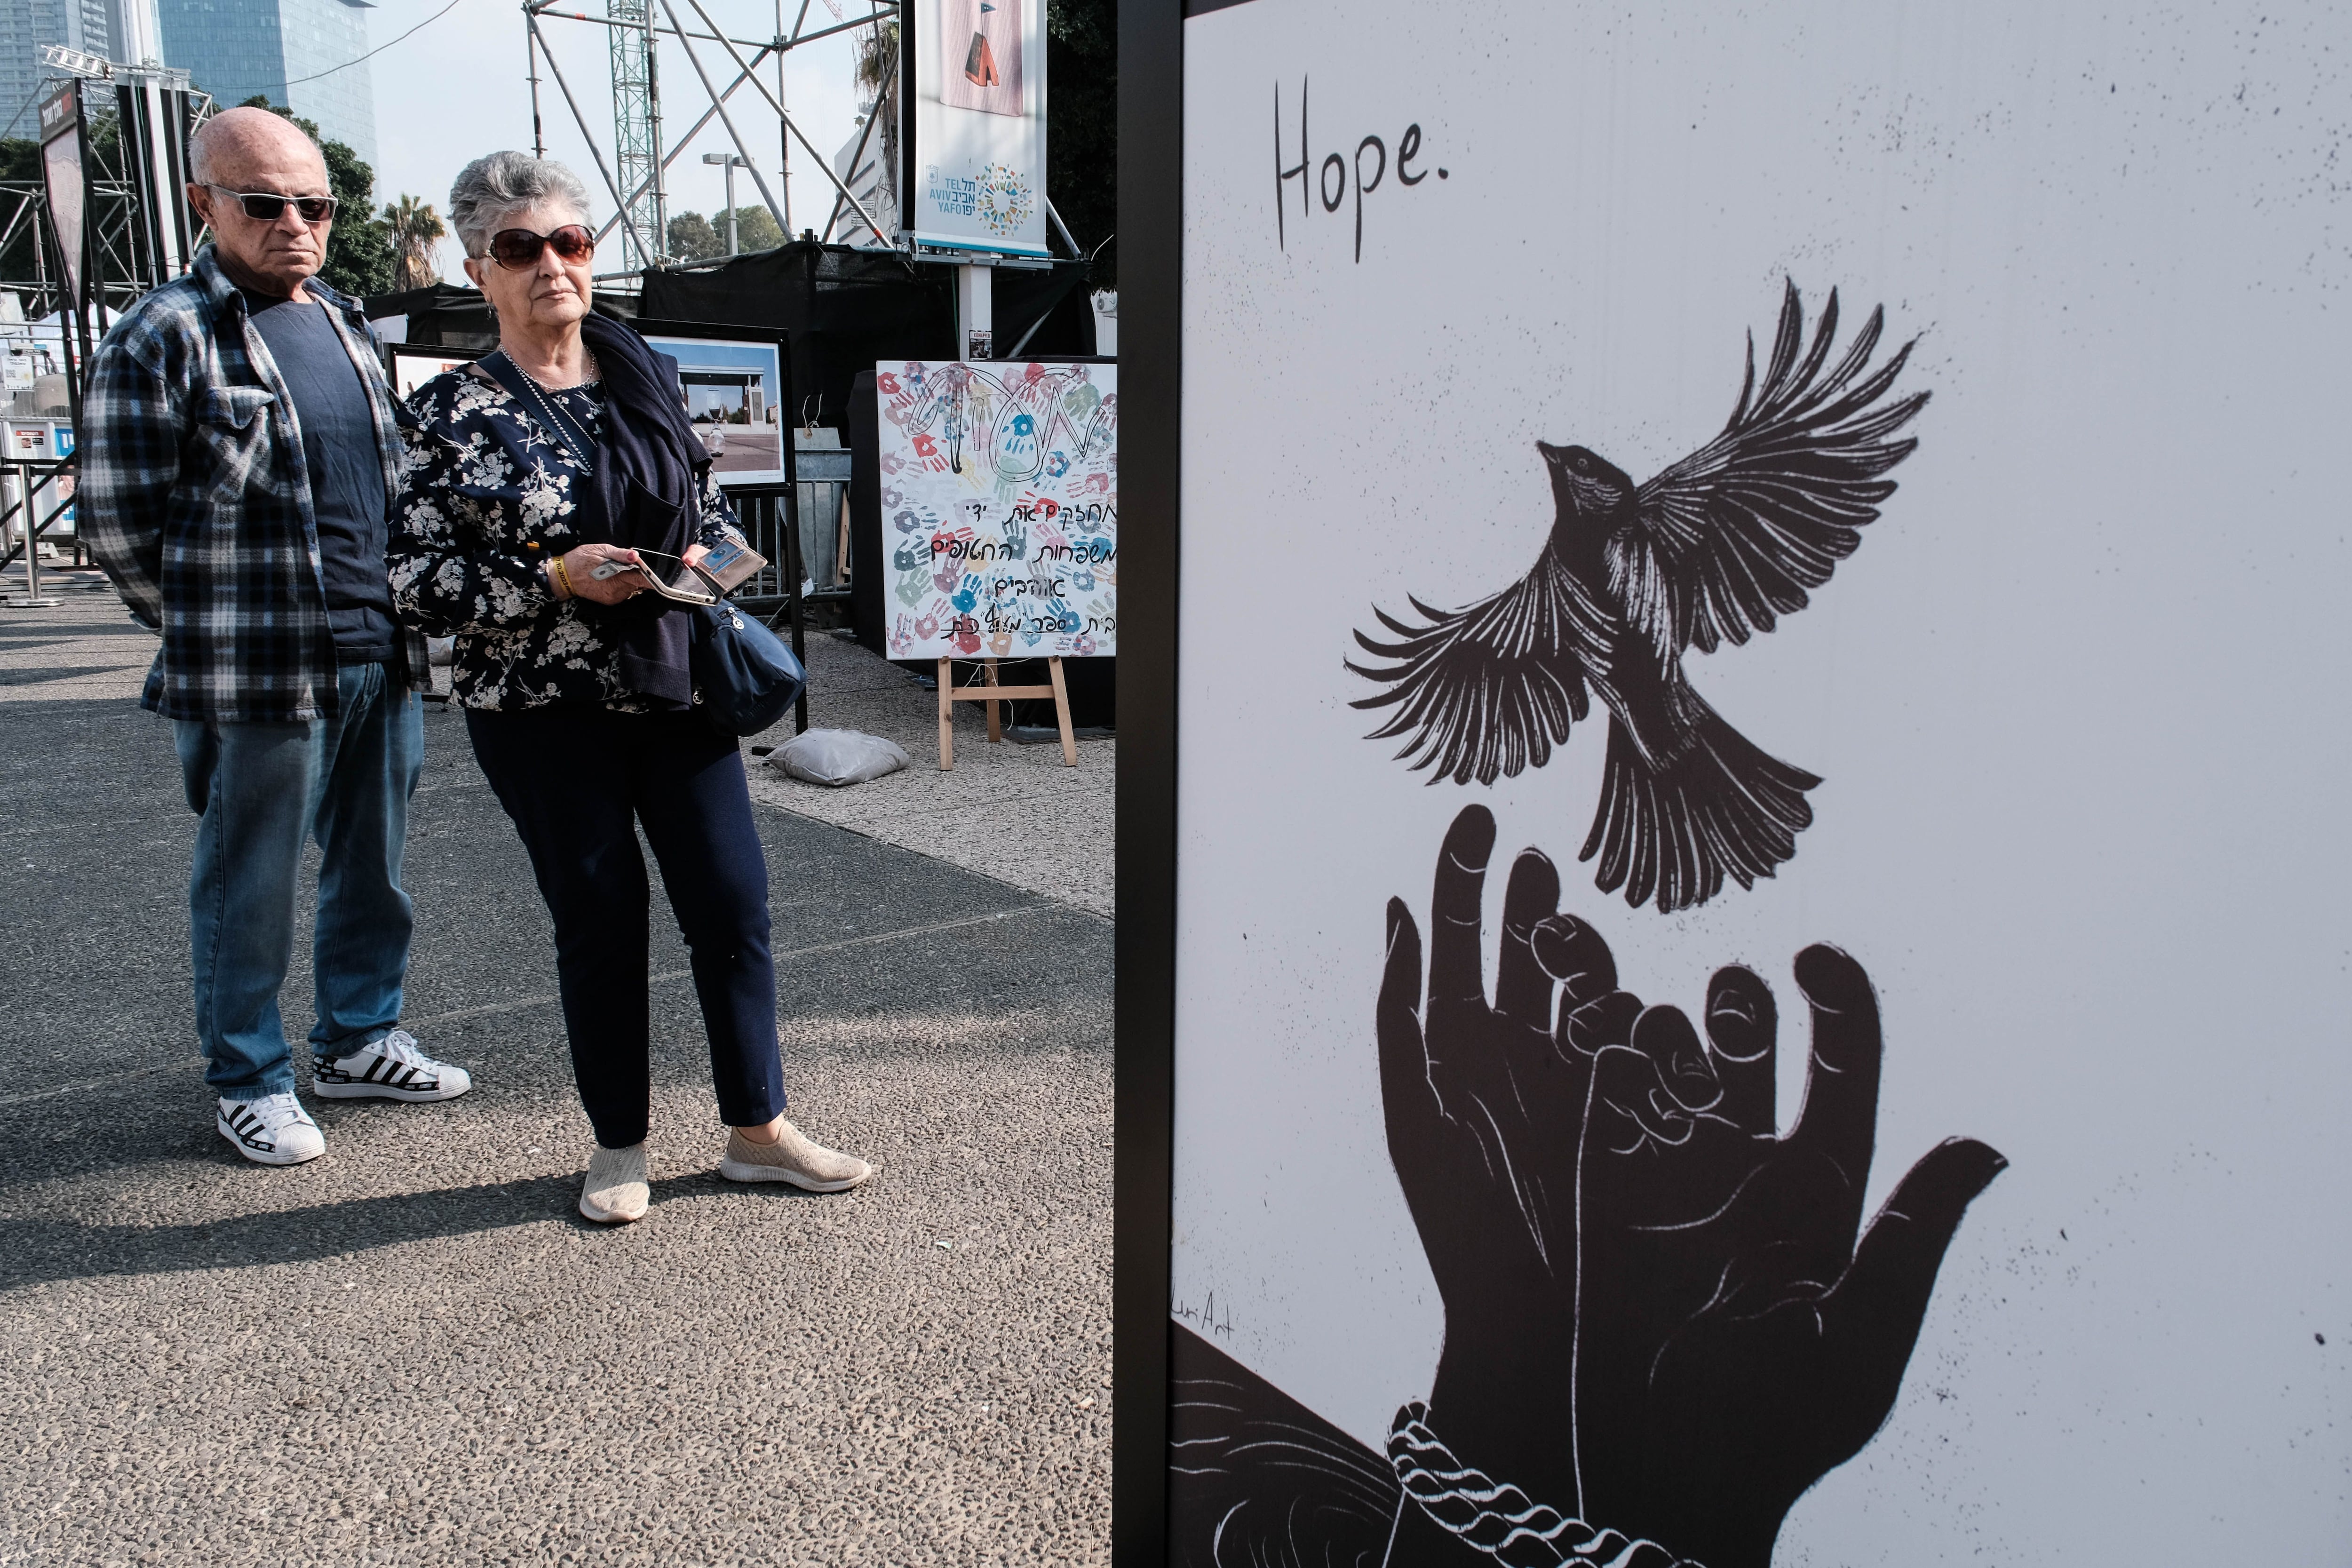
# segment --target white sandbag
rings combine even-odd
[[[767,763],[804,782],[835,787],[868,781],[909,765],[908,753],[889,740],[854,731],[833,729],[813,729],[781,744],[767,757]]]

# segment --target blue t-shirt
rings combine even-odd
[[[395,633],[385,560],[387,499],[368,396],[358,370],[320,302],[311,299],[278,300],[246,291],[246,300],[254,325],[270,352],[292,397],[313,497],[327,603],[340,663],[352,664],[389,661],[394,653]]]

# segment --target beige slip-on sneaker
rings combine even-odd
[[[589,1163],[579,1201],[579,1211],[586,1219],[602,1224],[621,1224],[635,1221],[645,1215],[650,1203],[645,1143],[616,1149],[596,1147]]]
[[[872,1168],[866,1161],[823,1147],[807,1139],[789,1121],[779,1121],[779,1141],[769,1144],[755,1143],[745,1138],[740,1129],[730,1128],[719,1174],[734,1182],[784,1182],[814,1193],[836,1193],[858,1186],[872,1175]]]

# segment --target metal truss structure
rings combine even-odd
[[[4,329],[44,355],[54,349],[72,420],[79,425],[84,365],[116,314],[142,294],[180,274],[205,234],[184,201],[187,139],[214,108],[209,96],[189,90],[185,73],[112,62],[53,46],[44,51],[46,62],[65,79],[44,87],[43,181],[0,184],[0,289],[16,293],[31,325]],[[0,566],[33,550],[69,509],[78,454],[38,464],[12,455],[0,479]],[[28,595],[37,603],[37,566],[28,570]]]
[[[631,268],[607,278],[633,277],[647,267],[667,265],[667,171],[714,119],[720,123],[782,233],[793,233],[786,198],[781,201],[730,104],[748,84],[777,122],[780,167],[789,168],[795,142],[834,188],[835,216],[854,215],[855,225],[894,249],[898,244],[842,180],[828,156],[811,142],[784,105],[783,60],[792,49],[831,37],[894,20],[900,0],[867,0],[868,13],[814,28],[807,26],[811,0],[803,0],[788,33],[779,0],[776,34],[765,40],[733,37],[719,27],[703,0],[607,0],[604,16],[556,8],[562,0],[523,0],[535,153],[545,155],[540,92],[542,62],[590,151],[615,210],[597,238],[621,228]],[[545,27],[553,21],[579,22],[609,28],[613,79],[614,153],[610,158],[547,41]],[[664,143],[656,51],[660,37],[678,41],[708,105],[683,134]],[[735,71],[724,87],[719,86],[698,45],[716,45]],[[772,88],[761,73],[771,59],[775,63]]]
[[[633,193],[628,237],[635,267],[655,265],[661,258],[638,247],[639,236],[651,237],[658,247],[667,235],[667,195],[661,153],[657,63],[648,0],[607,0],[614,131],[614,158],[622,188]]]

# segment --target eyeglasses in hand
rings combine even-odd
[[[215,184],[208,184],[206,188],[236,199],[247,217],[260,223],[276,223],[289,202],[307,224],[317,225],[331,221],[339,206],[339,198],[331,196],[291,196],[272,193],[240,193]]]

